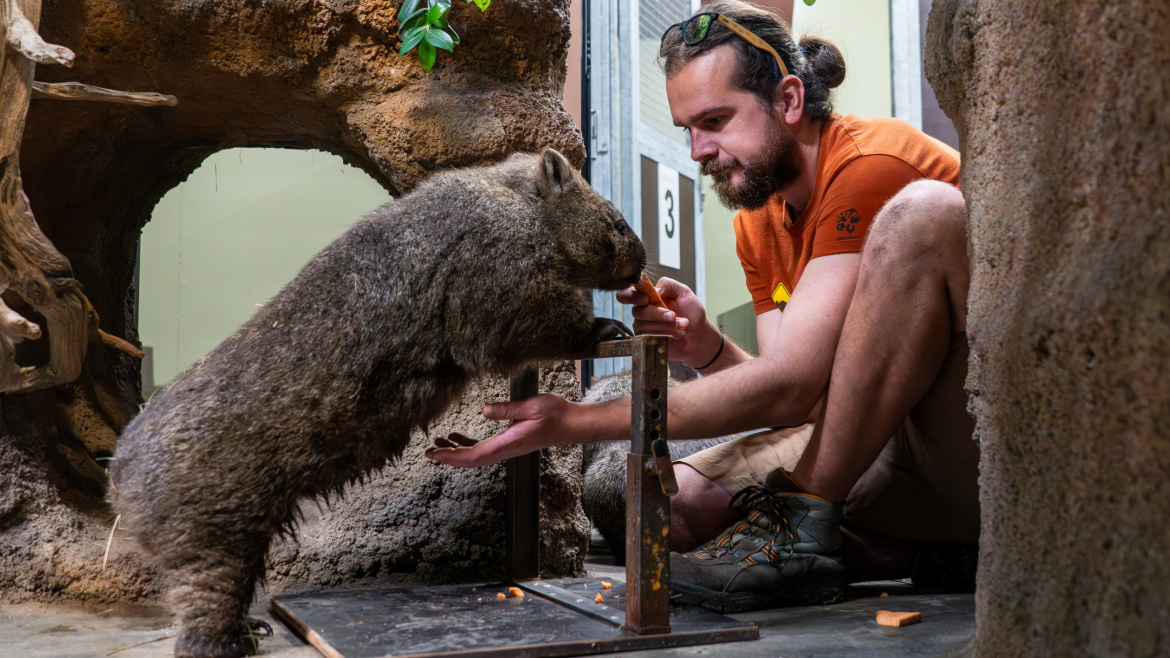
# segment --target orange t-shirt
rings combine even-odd
[[[814,188],[804,213],[790,221],[789,208],[779,195],[774,195],[763,208],[752,211],[741,209],[734,219],[737,248],[757,315],[785,305],[809,260],[820,256],[861,251],[866,231],[877,213],[890,198],[913,180],[928,178],[959,185],[959,153],[900,119],[862,119],[852,115],[833,115],[822,129]]]

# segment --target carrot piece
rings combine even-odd
[[[497,593],[496,597],[500,599],[502,599],[506,598],[506,595],[504,593],[500,592],[501,593]]]
[[[656,289],[653,282],[647,274],[643,272],[638,282],[634,284],[635,290],[647,296],[652,304],[661,308],[670,310]]]
[[[608,582],[602,580],[601,584],[604,589],[610,589],[612,586],[612,584]]]
[[[508,590],[512,597],[525,597],[525,594],[521,588],[517,587],[509,587]]]
[[[599,593],[598,593],[595,598],[595,602],[599,604],[603,603],[603,599],[601,594]]]
[[[882,610],[877,613],[876,620],[879,625],[897,627],[905,626],[921,622],[923,615],[919,612],[897,612]]]

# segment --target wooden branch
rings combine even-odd
[[[22,380],[24,371],[15,361],[15,345],[26,339],[34,340],[41,337],[41,328],[34,323],[30,322],[18,313],[11,309],[0,299],[0,391],[5,391],[18,387]]]
[[[8,5],[6,32],[7,45],[23,56],[39,64],[57,64],[68,67],[73,66],[74,54],[70,49],[60,46],[46,43],[38,34],[36,28],[24,14],[22,8],[15,2],[8,0],[0,0]]]
[[[43,316],[47,325],[50,355],[50,362],[43,366],[22,369],[19,384],[2,392],[27,392],[73,381],[80,375],[87,347],[87,337],[96,330],[97,315],[74,279],[32,279],[25,282],[22,290],[16,285],[9,289],[19,294]]]
[[[102,344],[108,347],[122,352],[136,359],[141,359],[145,357],[145,352],[122,338],[117,337],[98,329],[97,333]]]
[[[128,92],[108,89],[75,82],[57,83],[49,83],[33,81],[32,86],[33,98],[47,98],[63,100],[82,100],[97,101],[144,106],[176,106],[178,101],[175,96],[151,92]]]
[[[74,55],[69,49],[45,43],[36,33],[40,0],[0,0],[0,292],[8,296],[8,303],[0,299],[0,393],[27,392],[73,381],[80,375],[89,341],[99,342],[141,358],[142,352],[123,340],[103,334],[98,328],[99,318],[74,277],[69,261],[58,251],[38,227],[22,187],[20,164],[21,137],[30,98],[34,66],[38,63],[72,64]],[[47,86],[50,96],[91,97],[139,104],[174,104],[176,99],[158,94],[127,94],[73,83]],[[15,360],[15,345],[24,339],[39,339],[48,342],[49,363],[34,367],[21,367]],[[30,307],[44,320],[38,327],[7,306],[10,302],[15,308]],[[10,49],[23,57],[7,56]]]

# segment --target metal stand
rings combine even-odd
[[[539,580],[539,452],[507,460],[506,561],[510,583],[538,596],[496,599],[504,584],[488,584],[393,588],[366,592],[342,592],[273,599],[273,611],[329,658],[474,656],[519,658],[578,655],[759,639],[758,627],[697,608],[669,602],[670,496],[678,492],[667,444],[667,336],[645,335],[626,340],[603,342],[589,358],[633,357],[632,435],[627,484],[626,583],[612,583],[608,600],[625,597],[625,612],[593,599],[602,583],[585,579]],[[511,400],[521,400],[538,393],[538,373],[534,367],[512,378]]]
[[[667,336],[644,336],[633,340],[601,344],[601,356],[632,356],[632,433],[631,450],[627,457],[627,503],[626,520],[627,590],[625,631],[641,634],[670,632],[669,609],[669,560],[670,496],[678,492],[668,450],[666,460],[654,460],[653,446],[666,450],[667,354]]]

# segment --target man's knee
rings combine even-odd
[[[946,183],[929,179],[922,179],[909,184],[888,201],[876,217],[868,233],[865,252],[880,252],[866,255],[895,255],[902,261],[909,253],[922,252],[943,255],[953,252],[965,260],[966,250],[966,207],[960,189]]]
[[[736,518],[736,513],[728,507],[731,495],[716,483],[686,464],[676,463],[674,467],[679,486],[679,493],[671,499],[672,529],[671,544],[672,550],[681,552],[690,550],[714,537]]]
[[[675,463],[674,468],[679,487],[679,493],[672,498],[672,511],[684,516],[701,518],[713,510],[726,509],[730,499],[730,494],[717,484],[693,468],[683,463]]]

